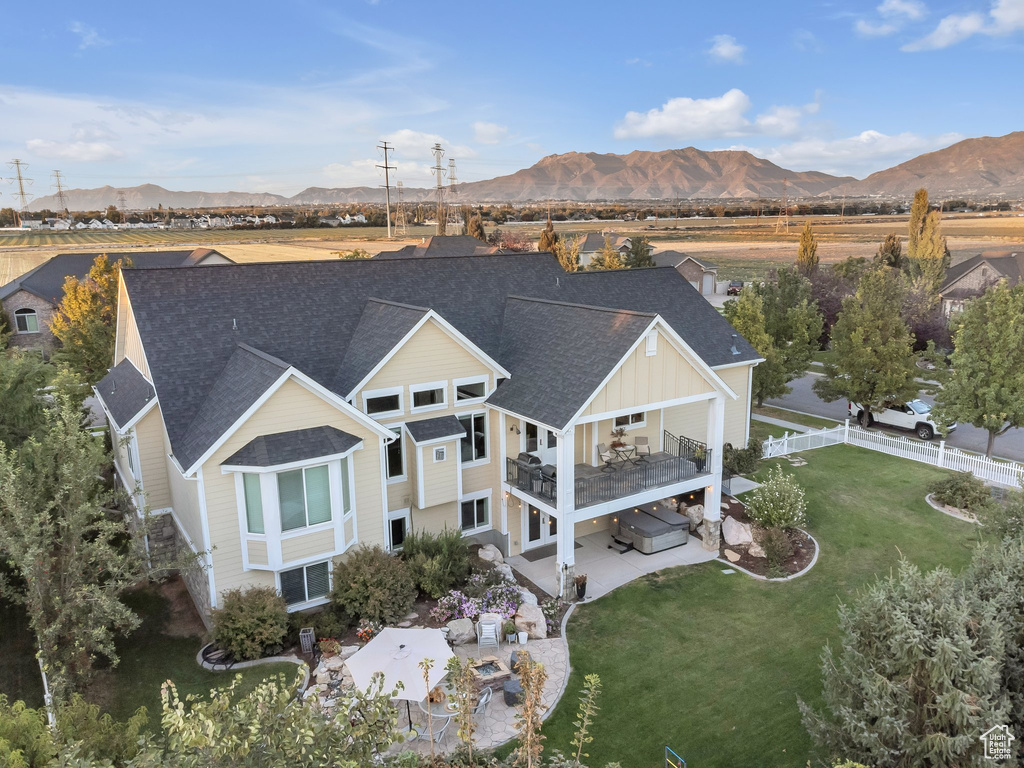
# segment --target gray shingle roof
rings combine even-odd
[[[566,425],[654,319],[654,314],[607,309],[514,297],[510,297],[506,306],[500,358],[513,373],[487,401],[493,405],[529,416],[548,426],[560,428]]]
[[[123,275],[175,454],[183,465],[196,458],[276,379],[286,366],[280,359],[278,368],[239,350],[240,342],[286,361],[341,397],[349,393],[342,387],[356,376],[344,370],[350,347],[373,335],[362,321],[378,311],[396,326],[387,333],[394,337],[413,316],[411,307],[431,308],[516,377],[534,365],[524,354],[515,357],[512,367],[503,357],[503,331],[516,336],[515,322],[505,317],[508,296],[520,296],[645,313],[659,313],[710,367],[757,359],[757,353],[740,338],[738,357],[731,354],[733,327],[672,268],[566,274],[549,253],[522,253],[496,257],[342,260],[225,265],[214,269],[127,270]],[[540,330],[533,343],[556,338],[568,359],[576,355],[573,341],[576,325],[551,325]],[[565,362],[547,355],[556,394],[563,389]],[[359,348],[351,351],[353,367],[361,371],[379,352],[380,346],[365,355]],[[404,312],[386,301],[408,305]],[[233,376],[243,376],[243,383],[231,384]]]
[[[96,257],[104,252],[59,254],[0,288],[0,301],[18,290],[25,290],[53,304],[59,303],[63,296],[63,286],[67,276],[73,276],[81,280],[86,276]],[[152,268],[189,266],[216,252],[210,249],[151,251],[112,251],[107,254],[110,260],[130,258],[135,268]]]
[[[345,453],[362,442],[360,438],[330,426],[320,426],[314,428],[304,429],[259,436],[248,443],[224,461],[221,466],[270,467]]]
[[[122,429],[155,397],[155,391],[153,387],[128,359],[126,358],[108,372],[97,384],[95,389],[118,427]]]
[[[359,322],[348,345],[337,374],[331,386],[332,390],[345,396],[387,355],[424,316],[429,309],[371,298],[367,301]]]
[[[443,416],[439,417],[406,423],[406,428],[415,443],[422,443],[432,440],[448,437],[464,437],[467,431],[455,416]]]
[[[706,270],[714,271],[718,269],[717,265],[702,259],[697,258],[683,252],[672,250],[666,250],[653,253],[652,257],[656,265],[660,267],[676,267],[682,262],[688,259],[693,261]]]
[[[450,235],[429,237],[425,243],[406,246],[396,251],[382,251],[373,258],[384,260],[429,257],[455,257],[492,254],[498,251],[497,248],[468,235]]]
[[[950,297],[953,284],[982,263],[987,263],[998,274],[994,276],[993,283],[1004,276],[1012,286],[1024,280],[1024,246],[1014,249],[989,250],[951,266],[947,271],[944,284],[939,290],[940,294]],[[977,293],[975,291],[966,291],[965,294]]]

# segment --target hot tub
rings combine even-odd
[[[622,510],[615,515],[611,528],[612,533],[620,540],[631,542],[635,549],[645,554],[650,554],[677,546],[684,545],[688,542],[689,519],[660,502]]]

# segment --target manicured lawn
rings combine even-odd
[[[230,685],[236,672],[209,672],[196,664],[195,657],[203,642],[202,638],[194,636],[177,637],[166,634],[170,603],[155,589],[146,588],[132,593],[127,601],[143,620],[143,625],[119,645],[120,662],[117,667],[101,673],[87,695],[116,719],[125,719],[141,706],[146,706],[150,716],[150,728],[158,731],[161,711],[160,687],[168,678],[176,684],[180,695],[191,693],[205,694],[212,688]],[[290,681],[297,674],[298,666],[286,663],[277,663],[238,671],[243,676],[242,691],[249,691],[267,677],[284,672]]]
[[[731,768],[735,766],[804,766],[811,755],[811,743],[800,722],[797,698],[817,704],[820,691],[820,652],[826,642],[837,640],[837,605],[854,591],[893,568],[902,554],[925,569],[944,564],[958,570],[968,561],[979,530],[936,513],[924,501],[925,487],[941,473],[931,468],[849,446],[837,446],[804,453],[808,466],[792,470],[806,489],[809,505],[809,528],[821,546],[820,560],[808,575],[789,583],[763,583],[736,572],[726,576],[720,563],[681,567],[654,574],[577,609],[568,626],[573,671],[566,697],[545,726],[547,749],[569,747],[583,675],[597,672],[604,686],[588,764],[601,765],[617,759],[625,766],[660,766],[665,745],[671,746],[693,766]]]

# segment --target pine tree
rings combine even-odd
[[[945,422],[960,421],[988,431],[986,455],[991,458],[996,437],[1013,428],[1024,426],[1024,284],[1011,288],[1004,280],[981,296],[972,300],[957,319],[951,363],[952,372],[937,396],[936,415]]]
[[[593,271],[610,270],[621,269],[625,266],[619,253],[611,244],[610,238],[605,237],[604,244],[597,254],[592,260],[587,269]]]
[[[748,287],[743,289],[737,299],[727,302],[725,306],[725,316],[735,330],[743,336],[765,360],[753,369],[752,394],[759,406],[763,405],[764,399],[783,395],[788,391],[784,357],[775,346],[773,339],[765,329],[765,321],[762,298],[752,288]]]
[[[91,385],[97,382],[113,363],[119,269],[131,267],[130,259],[109,262],[105,254],[97,256],[89,272],[82,281],[70,275],[65,281],[63,298],[50,324],[51,330],[62,346],[53,356],[56,361],[66,364]]]
[[[906,262],[902,252],[902,244],[900,239],[896,233],[890,233],[880,245],[874,259],[875,264],[889,267],[903,271],[906,267]]]
[[[630,242],[630,249],[625,259],[624,266],[628,268],[646,268],[656,266],[649,245],[649,239],[645,237],[633,237]]]
[[[864,275],[858,286],[856,294],[843,300],[840,314],[831,334],[831,348],[824,361],[825,376],[813,384],[814,391],[823,399],[830,402],[843,398],[863,405],[865,424],[870,422],[872,412],[880,409],[886,403],[912,399],[917,393],[912,336],[901,314],[905,293],[898,273],[888,268],[877,268]]]
[[[826,647],[822,659],[823,707],[818,711],[799,701],[805,727],[826,753],[877,767],[981,765],[983,745],[977,737],[994,724],[1007,723],[1010,701],[1002,686],[1000,661],[1006,656],[1001,620],[990,607],[980,605],[945,567],[926,574],[904,560],[895,574],[875,583],[849,605],[840,606],[841,648]]]
[[[805,277],[810,277],[817,271],[819,264],[819,258],[817,254],[817,239],[813,232],[809,221],[806,222],[801,234],[798,253],[796,263],[796,267],[799,273]]]
[[[42,360],[38,354],[13,349],[10,353],[0,354],[0,411],[0,444],[8,448],[16,449],[30,436],[37,433],[45,423],[45,402],[39,395],[40,390],[49,382],[54,373],[53,368]]]
[[[554,252],[555,247],[559,240],[559,235],[555,232],[551,218],[549,216],[546,227],[541,233],[537,248],[538,251],[545,252]]]

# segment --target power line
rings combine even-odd
[[[448,197],[446,222],[454,227],[459,223],[459,212],[457,202],[457,187],[458,181],[456,167],[456,162],[454,158],[449,158],[448,173]],[[469,222],[462,222],[466,224]]]
[[[118,209],[121,211],[123,224],[127,222],[127,201],[126,194],[123,190],[119,190],[116,197]]]
[[[388,153],[391,148],[387,141],[382,141],[377,148],[383,150],[384,156],[384,165],[376,165],[377,168],[383,168],[385,173],[386,208],[387,230],[387,237],[390,239],[392,235],[390,211],[390,194],[389,171],[397,168],[388,164]]]
[[[403,201],[403,181],[396,181],[397,199],[396,228],[398,235],[405,236],[407,233],[407,229],[404,202]]]
[[[443,169],[441,165],[441,160],[444,155],[444,151],[439,143],[436,143],[431,150],[435,157],[435,165],[432,170],[436,173],[436,234],[440,236],[445,235],[446,229],[446,219],[444,207],[444,202]]]
[[[53,170],[52,177],[54,181],[52,186],[55,188],[59,208],[62,213],[69,213],[68,208],[67,200],[63,183],[64,179],[60,170]]]
[[[25,191],[26,184],[31,185],[34,180],[23,176],[22,169],[28,169],[28,164],[16,158],[7,164],[15,171],[18,190],[14,195],[20,199],[19,213],[24,211],[30,198],[33,196]],[[20,215],[16,217],[19,219],[18,225],[20,226]]]

